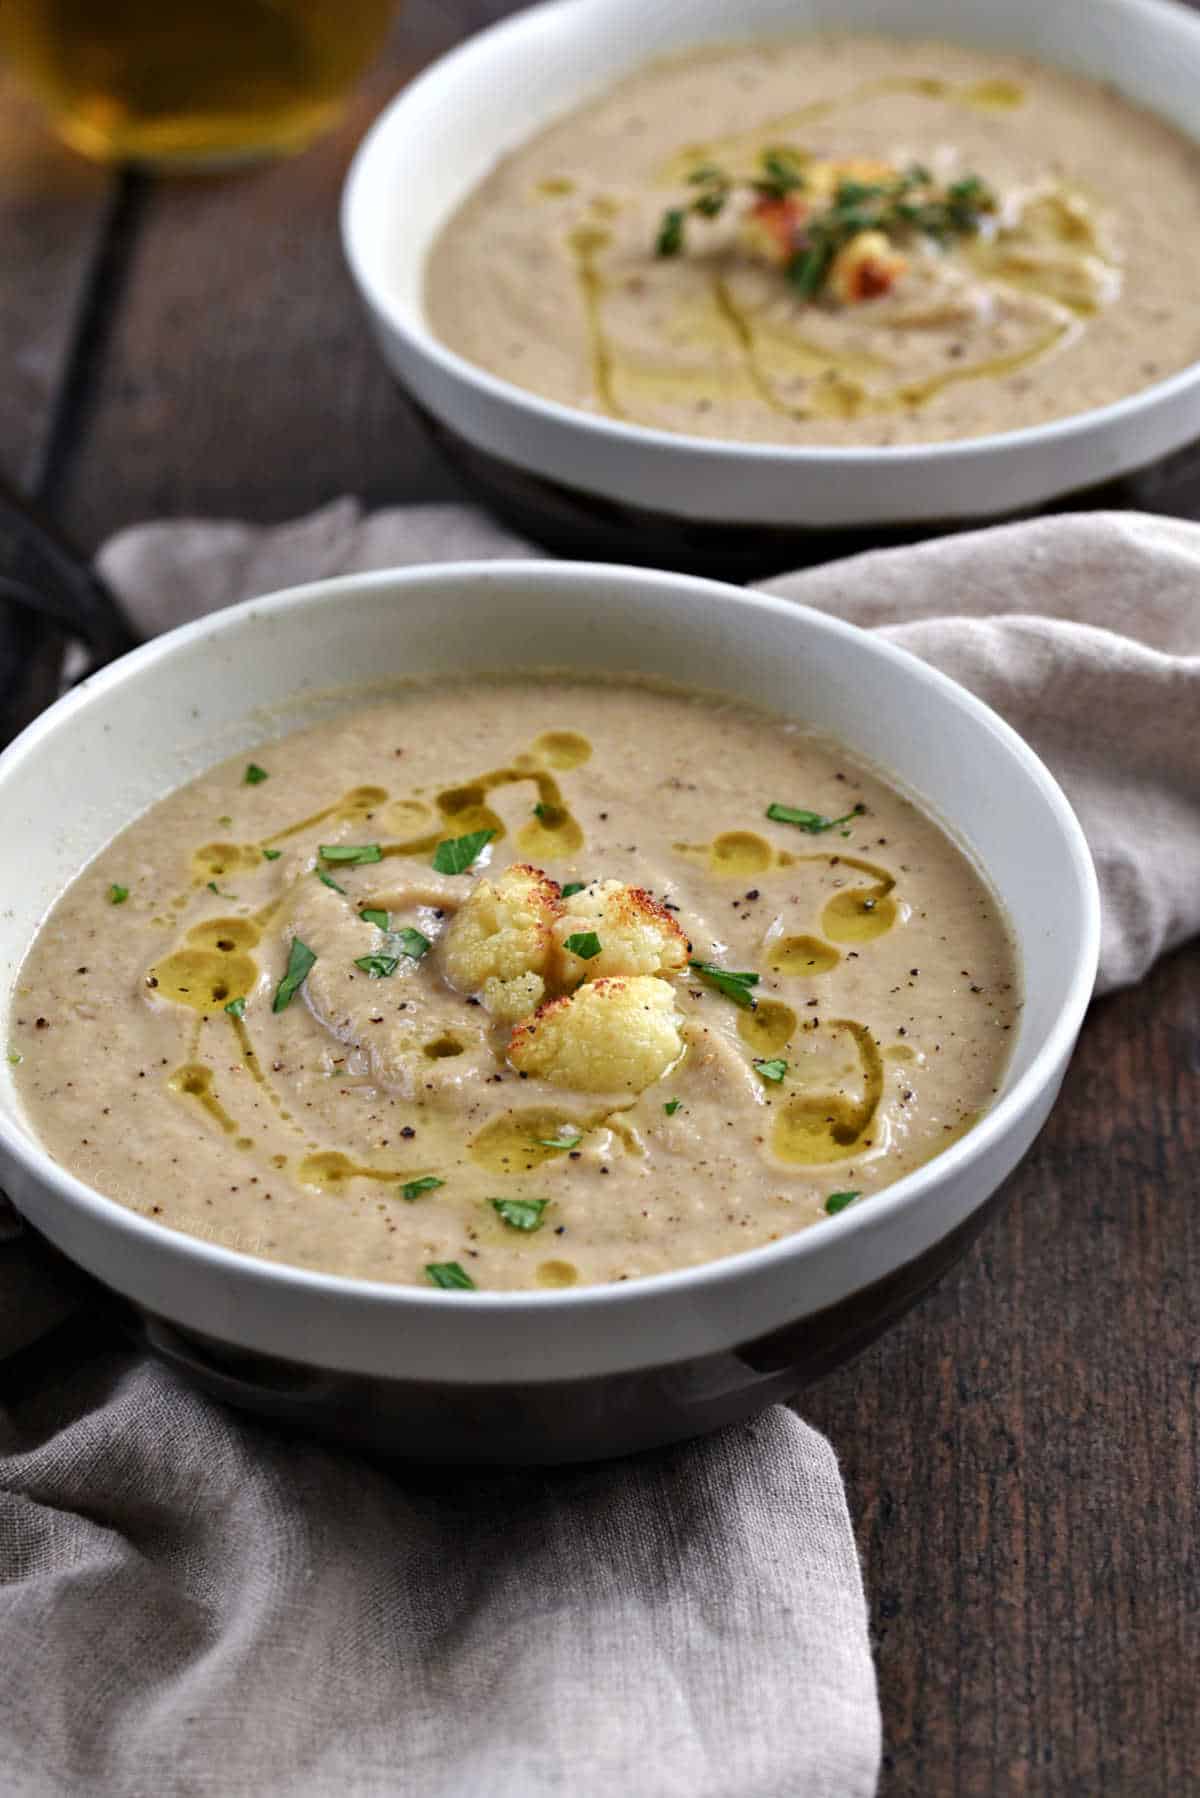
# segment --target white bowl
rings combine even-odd
[[[0,756],[0,822],[12,879],[0,917],[0,1043],[19,966],[46,912],[67,883],[121,828],[176,786],[215,761],[330,711],[329,690],[387,676],[548,665],[640,670],[750,698],[835,735],[923,798],[987,869],[1017,934],[1027,997],[1002,1097],[965,1139],[866,1203],[781,1242],[689,1271],[561,1293],[459,1295],[331,1277],[255,1259],[165,1228],[103,1197],[48,1156],[22,1113],[7,1062],[0,1063],[0,1178],[18,1208],[49,1241],[144,1313],[152,1341],[228,1397],[404,1453],[436,1458],[556,1460],[592,1456],[691,1434],[754,1410],[855,1349],[915,1298],[982,1220],[985,1204],[1027,1149],[1053,1102],[1092,988],[1098,950],[1098,896],[1088,849],[1066,799],[1037,758],[1003,722],[954,683],[888,643],[791,603],[695,579],[599,566],[464,564],[345,577],[247,603],[172,633],[130,654],[61,700]]]
[[[555,0],[487,30],[432,66],[383,112],[357,152],[343,195],[344,250],[389,366],[500,503],[534,526],[584,520],[628,533],[622,553],[674,555],[696,535],[664,539],[662,526],[753,527],[769,532],[993,519],[1123,476],[1187,444],[1200,433],[1200,363],[1107,406],[1037,426],[966,441],[859,449],[744,444],[666,433],[567,408],[502,380],[463,359],[433,336],[425,316],[422,290],[427,251],[446,218],[496,161],[546,124],[648,60],[708,41],[798,33],[822,27],[950,39],[988,48],[1023,51],[1114,86],[1195,137],[1200,135],[1200,15],[1163,0],[827,0],[742,0],[734,16],[727,0]]]

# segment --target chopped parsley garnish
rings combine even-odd
[[[505,1224],[514,1229],[524,1232],[533,1232],[542,1226],[544,1212],[549,1200],[492,1199],[489,1202]]]
[[[17,1051],[13,1050],[9,1050],[8,1055],[8,1060],[10,1064],[15,1065],[21,1064],[23,1060],[23,1056]]]
[[[247,765],[244,776],[244,784],[255,785],[267,780],[269,776],[268,772],[257,764],[253,762]]]
[[[831,818],[814,811],[789,806],[774,802],[768,806],[766,813],[767,819],[793,825],[810,834],[820,834],[848,822],[864,813],[866,808],[862,802],[857,803],[850,812],[841,817]]]
[[[287,969],[275,993],[272,1006],[273,1012],[278,1013],[283,1011],[303,984],[317,959],[316,954],[298,937],[294,937],[291,944]]]
[[[228,1002],[223,1008],[226,1013],[239,1020],[245,1017],[246,1000],[243,995]]]
[[[220,890],[215,881],[210,880],[207,884],[207,890],[218,896],[230,899],[236,899],[237,896],[229,892]]]
[[[426,1264],[424,1270],[431,1284],[443,1290],[475,1290],[475,1283],[458,1262],[454,1262]]]
[[[585,932],[570,935],[565,939],[564,946],[567,951],[585,960],[589,960],[601,953],[602,944],[596,932]]]
[[[565,1125],[560,1128],[559,1134],[556,1138],[546,1139],[536,1139],[539,1145],[558,1150],[572,1150],[582,1139],[582,1132],[570,1125]]]
[[[684,247],[685,209],[671,208],[664,212],[656,239],[655,249],[658,256],[664,258],[678,255]]]
[[[846,1208],[861,1196],[861,1192],[857,1190],[838,1191],[829,1195],[825,1203],[825,1212],[830,1215],[835,1215]]]
[[[390,978],[398,967],[400,954],[418,961],[431,947],[430,940],[413,927],[404,927],[395,931],[391,931],[389,914],[385,911],[369,908],[359,914],[364,920],[376,925],[387,933],[383,951],[355,959],[355,965],[373,978]]]
[[[108,895],[109,903],[113,905],[123,904],[129,898],[129,889],[125,886],[114,883],[109,886]]]
[[[262,853],[265,860],[272,861],[279,859],[283,852],[277,849],[263,848]]]
[[[391,941],[398,945],[404,954],[415,960],[419,960],[431,947],[430,940],[414,927],[404,927],[391,934]]]
[[[779,1057],[771,1059],[754,1059],[753,1066],[760,1077],[766,1081],[777,1084],[783,1081],[788,1069],[788,1061]]]
[[[378,954],[355,958],[354,965],[366,973],[371,979],[388,978],[394,974],[399,963],[399,957]]]
[[[407,1201],[413,1201],[427,1192],[434,1190],[446,1184],[442,1178],[430,1175],[418,1178],[400,1185],[400,1196]]]
[[[322,884],[339,894],[345,896],[345,889],[338,884],[331,876],[319,868],[315,868],[314,872]]]
[[[226,814],[219,817],[217,821],[221,826],[229,826],[233,823],[232,816]]]
[[[794,151],[783,147],[764,150],[761,157],[762,172],[752,185],[759,197],[772,200],[782,200],[792,193],[804,189],[806,184],[800,158]]]
[[[828,200],[794,206],[782,221],[785,233],[780,249],[785,276],[803,299],[812,299],[821,292],[840,251],[865,232],[881,233],[898,246],[925,238],[945,249],[957,239],[979,233],[983,216],[997,212],[997,195],[979,176],[969,173],[940,189],[929,169],[916,163],[902,172],[882,181],[841,180]],[[701,164],[688,177],[688,184],[697,190],[694,199],[663,212],[654,246],[659,257],[674,257],[684,250],[688,218],[693,215],[711,219],[723,212],[739,186],[748,191],[752,212],[762,208],[786,208],[792,196],[806,188],[805,160],[785,146],[763,150],[757,175],[741,180],[717,165]]]
[[[377,863],[382,860],[382,851],[378,843],[359,845],[320,845],[319,854],[324,861],[356,865]]]
[[[540,801],[533,806],[533,815],[540,821],[552,821],[557,815],[557,808]]]
[[[725,969],[715,964],[692,960],[688,965],[699,977],[743,1008],[755,1009],[756,1000],[750,989],[759,982],[760,976],[755,972],[738,972]]]
[[[676,1097],[664,1103],[663,1110],[668,1116],[672,1116],[679,1110],[682,1101]]]
[[[583,882],[573,882],[565,884],[561,889],[561,896],[565,899],[570,897],[584,890],[587,883]]]
[[[460,837],[441,841],[435,849],[432,866],[439,873],[456,875],[468,871],[481,851],[496,833],[493,829],[483,829]]]

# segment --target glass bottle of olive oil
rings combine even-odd
[[[0,47],[17,73],[47,106],[58,132],[76,148],[97,159],[189,168],[219,166],[300,149],[334,121],[350,88],[382,41],[397,0],[0,0]]]

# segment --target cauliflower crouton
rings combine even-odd
[[[551,926],[561,907],[558,884],[528,865],[516,864],[495,880],[480,879],[455,917],[441,943],[442,967],[449,982],[461,991],[479,994],[490,1011],[509,1021],[532,1012],[545,994],[544,978],[552,951]]]
[[[673,973],[686,967],[690,947],[686,935],[671,914],[644,890],[611,880],[592,883],[565,901],[560,915],[551,930],[556,952],[551,967],[553,978],[562,986],[573,987],[581,980],[596,981],[615,976],[629,977]],[[572,937],[593,935],[599,939],[600,951],[591,957],[580,957],[565,946]]]
[[[585,1091],[638,1093],[663,1076],[677,1061],[684,1047],[672,987],[653,975],[630,978],[606,978],[584,984],[575,993],[543,1005],[534,1016],[513,1029],[507,1057],[514,1068],[558,1086]]]
[[[907,268],[907,259],[894,248],[885,233],[868,229],[857,234],[834,258],[829,275],[830,290],[842,304],[856,304],[876,298],[888,292]]]
[[[803,200],[791,194],[781,198],[763,197],[754,202],[740,222],[738,235],[741,248],[756,257],[778,266],[787,264],[795,252],[809,208]]]
[[[486,1010],[499,1021],[512,1024],[531,1015],[545,998],[545,983],[540,975],[531,971],[506,980],[494,976],[485,981],[479,996]]]

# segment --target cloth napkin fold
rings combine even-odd
[[[182,1385],[164,1368],[103,1343],[89,1358],[60,1348],[36,1349],[0,1368],[0,1757],[5,1792],[24,1794],[428,1794],[432,1798],[609,1798],[855,1798],[876,1788],[881,1728],[854,1539],[832,1449],[784,1409],[714,1438],[609,1467],[519,1474],[391,1475],[229,1414]],[[1033,741],[1073,795],[1097,858],[1106,910],[1101,985],[1125,984],[1200,924],[1200,528],[1130,514],[1056,518],[867,556],[772,583],[772,589],[887,633],[980,692]],[[353,568],[537,552],[478,514],[442,506],[363,515],[345,500],[280,529],[190,522],[139,527],[108,544],[100,565],[145,631],[159,630],[251,594]],[[70,1303],[42,1264],[36,1295],[16,1222],[0,1220],[0,1316],[17,1320],[0,1349],[34,1339],[41,1315]]]

